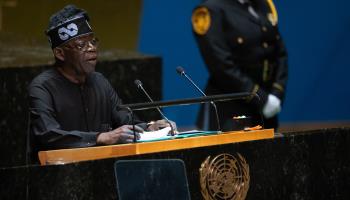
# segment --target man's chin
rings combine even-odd
[[[87,64],[84,68],[84,70],[85,74],[89,75],[90,74],[94,72],[95,72],[95,65],[97,64],[90,63],[92,64]]]

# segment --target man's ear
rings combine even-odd
[[[53,49],[53,53],[56,58],[63,62],[65,59],[65,53],[62,48],[57,47]]]

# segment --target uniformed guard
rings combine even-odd
[[[194,34],[202,56],[209,71],[210,76],[206,89],[206,93],[210,95],[227,93],[244,92],[251,92],[259,96],[240,101],[230,101],[222,103],[217,103],[222,126],[227,127],[223,129],[235,129],[230,126],[232,117],[244,115],[249,116],[255,125],[260,124],[267,128],[278,128],[278,122],[277,114],[280,112],[282,103],[284,99],[288,74],[287,55],[286,50],[278,30],[277,21],[278,23],[277,13],[272,0],[208,0],[203,3],[194,9],[192,16],[192,25]],[[208,105],[201,107],[198,122],[200,128],[206,129],[205,124],[210,124],[207,128],[213,130],[217,128],[214,111]],[[209,123],[205,123],[207,113],[209,116]]]

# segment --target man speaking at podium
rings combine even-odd
[[[102,74],[95,72],[95,66],[97,62],[97,54],[98,40],[95,36],[88,22],[89,20],[88,14],[83,10],[72,5],[68,5],[50,17],[48,29],[46,32],[55,58],[54,67],[38,75],[31,83],[29,87],[30,107],[30,128],[31,146],[35,146],[35,150],[42,150],[68,148],[85,147],[100,145],[107,145],[121,143],[128,143],[134,141],[134,131],[138,133],[148,130],[152,131],[169,125],[165,120],[159,120],[149,125],[137,119],[134,120],[135,127],[132,124],[131,114],[126,110],[118,109],[122,102],[108,81]]]

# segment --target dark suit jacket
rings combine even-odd
[[[100,73],[94,72],[88,76],[85,85],[78,85],[71,82],[62,75],[55,69],[50,69],[37,76],[32,82],[29,87],[30,109],[30,132],[31,144],[35,151],[40,150],[71,148],[95,146],[98,133],[105,132],[110,130],[132,122],[130,113],[126,110],[120,110],[118,106],[123,103],[106,78]],[[146,129],[146,124],[136,119],[134,122]]]

